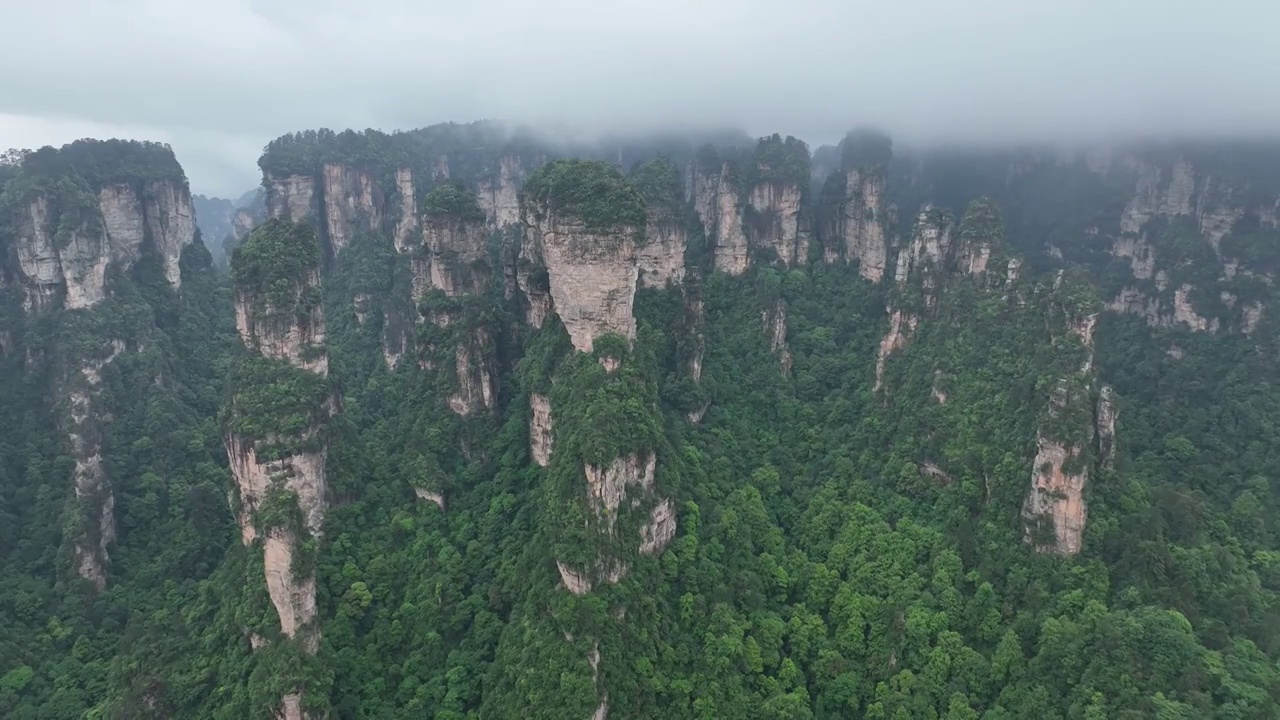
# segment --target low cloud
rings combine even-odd
[[[307,0],[46,0],[39,3],[5,3],[6,36],[0,59],[0,147],[59,144],[84,136],[122,136],[172,143],[197,192],[234,196],[257,183],[256,158],[265,142],[284,132],[314,127],[406,129],[443,121],[497,118],[532,124],[567,124],[589,130],[641,130],[674,125],[739,127],[756,134],[790,132],[815,144],[832,141],[854,124],[875,123],[907,143],[1081,141],[1155,135],[1266,135],[1280,129],[1280,46],[1271,36],[1280,21],[1280,3],[1223,0],[1210,7],[1183,0],[1002,0],[871,2],[800,0],[786,4],[753,0],[549,0],[537,3],[495,0],[472,3]]]

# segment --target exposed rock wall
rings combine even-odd
[[[414,178],[411,170],[407,168],[396,169],[395,180],[397,190],[398,216],[394,233],[394,243],[397,252],[404,254],[411,253],[417,247],[419,239],[418,231],[419,223],[416,201]]]
[[[489,231],[482,223],[469,221],[450,215],[430,215],[423,218],[423,242],[425,246],[425,260],[413,264],[415,296],[427,290],[437,290],[452,298],[479,297],[487,292],[491,276],[487,247]],[[457,414],[467,416],[482,410],[493,410],[497,404],[496,374],[492,338],[488,327],[459,328],[460,337],[455,349],[456,390],[448,399],[449,406]],[[462,319],[447,313],[436,313],[429,320],[438,326],[447,327]]]
[[[588,231],[582,222],[574,218],[557,215],[548,208],[537,214],[530,213],[529,229],[546,273],[552,307],[565,326],[575,348],[580,351],[591,351],[595,338],[613,332],[631,341],[635,337],[634,298],[638,282],[637,233],[635,228],[623,227],[607,232]],[[540,302],[531,283],[527,283],[530,306],[536,308]],[[527,266],[536,266],[538,258],[521,257]],[[525,274],[531,278],[532,270]]]
[[[804,263],[807,255],[807,244],[802,250],[800,233],[801,203],[801,190],[796,184],[779,182],[761,182],[754,186],[749,196],[748,203],[754,214],[754,222],[750,224],[752,232],[749,244],[753,247],[770,247],[776,252],[779,259],[786,266]]]
[[[665,213],[650,210],[647,231],[647,241],[637,249],[637,261],[639,269],[638,283],[640,287],[663,288],[669,283],[679,284],[683,281],[685,272],[684,259],[687,242],[687,231],[683,223]]]
[[[26,205],[18,223],[15,250],[19,280],[24,289],[24,309],[37,312],[54,307],[60,297],[64,308],[71,310],[89,308],[106,298],[106,274],[111,261],[110,246],[101,223],[91,217],[82,217],[78,226],[54,228],[51,224],[49,199],[38,195]],[[57,231],[62,236],[54,238]]]
[[[115,541],[114,497],[102,458],[102,426],[105,414],[98,397],[101,389],[103,368],[126,349],[124,343],[114,339],[106,345],[98,357],[82,361],[62,384],[61,393],[66,399],[68,408],[65,430],[74,462],[73,474],[74,494],[85,523],[77,534],[73,544],[74,565],[76,573],[100,591],[106,588],[108,559],[108,546]]]
[[[264,298],[260,299],[251,290],[237,288],[235,306],[237,329],[246,347],[270,358],[284,359],[296,367],[327,376],[328,366],[327,353],[323,351],[325,340],[325,322],[322,308],[318,302],[308,302],[308,293],[320,284],[319,269],[314,267],[293,289],[293,301],[289,307],[276,308]]]
[[[238,496],[238,519],[243,543],[250,546],[260,541],[263,553],[264,579],[284,637],[296,640],[306,652],[317,652],[321,634],[316,622],[316,592],[314,570],[299,573],[297,559],[306,538],[319,538],[327,509],[326,488],[327,446],[322,435],[324,424],[336,410],[336,402],[332,397],[313,409],[309,425],[290,437],[275,435],[251,439],[230,431],[223,437]],[[319,294],[319,267],[307,269],[294,281],[291,308],[274,307],[253,288],[236,287],[235,300],[237,327],[243,343],[251,351],[269,359],[282,360],[304,372],[327,376],[328,362],[324,344],[325,322],[321,305],[307,301]],[[276,520],[265,526],[261,514],[268,503],[295,502],[301,523]],[[283,695],[279,716],[305,718],[298,693]],[[233,403],[232,416],[238,411]]]
[[[788,374],[791,368],[792,358],[787,345],[787,306],[784,300],[778,299],[772,307],[762,312],[762,323],[771,351],[777,355],[783,375]]]
[[[171,181],[154,181],[149,183],[144,198],[145,217],[151,240],[161,260],[167,282],[173,289],[181,285],[180,262],[182,251],[194,241],[196,225],[191,195],[185,184],[179,185]]]
[[[367,171],[335,163],[326,163],[323,167],[323,200],[330,249],[335,258],[347,247],[358,232],[379,230],[381,226],[381,194]]]
[[[530,426],[530,445],[531,455],[535,463],[544,468],[549,466],[554,440],[554,428],[552,411],[549,398],[545,395],[533,392],[530,396],[531,413]]]
[[[858,262],[861,276],[873,282],[878,282],[883,278],[887,265],[888,250],[887,241],[888,236],[887,223],[889,210],[885,192],[885,181],[882,172],[852,169],[845,172],[845,192],[834,220],[834,226],[829,229],[829,237],[843,240],[843,252],[846,260]],[[835,256],[828,251],[825,256],[829,263]]]
[[[746,271],[750,263],[750,251],[742,216],[745,203],[736,185],[732,165],[725,163],[715,169],[695,167],[691,170],[691,194],[695,211],[702,224],[705,237],[712,251],[714,269],[732,275],[740,275]]]
[[[314,177],[302,175],[292,175],[284,177],[275,177],[268,173],[266,178],[267,182],[266,201],[268,218],[274,219],[279,218],[298,223],[311,222],[319,217],[319,198]]]
[[[1103,388],[1098,394],[1096,407],[1093,400],[1096,383],[1093,336],[1097,314],[1066,318],[1066,335],[1077,338],[1084,352],[1080,368],[1060,380],[1050,396],[1047,410],[1037,434],[1031,481],[1022,510],[1026,541],[1039,552],[1070,556],[1080,553],[1087,521],[1087,507],[1085,492],[1094,464],[1100,459],[1104,464],[1113,462],[1116,414],[1113,394],[1110,388]],[[1080,428],[1067,420],[1080,416],[1088,418]],[[1096,436],[1099,446],[1092,445]]]
[[[520,223],[519,190],[523,182],[525,170],[519,157],[514,155],[508,155],[500,158],[498,175],[493,178],[483,178],[477,183],[476,194],[480,206],[484,211],[491,227],[499,229]],[[443,170],[447,178],[448,169],[447,160]]]

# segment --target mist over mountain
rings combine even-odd
[[[871,124],[892,132],[899,144],[1129,141],[1140,137],[1273,135],[1280,122],[1280,102],[1272,92],[1280,55],[1268,32],[1280,19],[1274,4],[1228,0],[1207,11],[1188,0],[1113,2],[982,0],[959,9],[942,0],[906,4],[804,0],[784,9],[762,2],[624,2],[603,4],[569,0],[533,5],[502,0],[460,5],[377,0],[357,6],[296,0],[163,3],[152,0],[123,0],[107,12],[84,0],[56,0],[8,7],[8,26],[22,28],[0,48],[0,63],[19,68],[39,59],[41,73],[7,73],[0,80],[0,146],[57,146],[81,137],[122,137],[170,142],[200,194],[228,197],[254,182],[251,166],[267,140],[306,127],[408,129],[439,122],[486,118],[582,133],[725,127],[741,128],[753,136],[785,131],[815,146],[837,142],[851,125]]]
[[[0,94],[0,193],[0,717],[327,720],[372,718],[1058,720],[1280,717],[1280,186],[1277,9],[1255,4],[1040,2],[911,3],[488,3],[187,2],[50,2],[7,9]]]

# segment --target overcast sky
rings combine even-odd
[[[852,125],[872,123],[889,130],[899,142],[1075,140],[1144,134],[1280,134],[1280,3],[1275,0],[772,0],[171,0],[0,0],[0,148],[58,145],[80,137],[127,137],[171,142],[196,192],[234,196],[258,183],[256,159],[265,143],[283,132],[316,127],[406,129],[443,121],[488,118],[613,130],[667,125],[734,126],[755,134],[790,132],[815,144],[833,141]]]

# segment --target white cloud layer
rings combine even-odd
[[[909,141],[1019,142],[1161,135],[1266,135],[1280,132],[1280,45],[1273,38],[1280,21],[1280,2],[1224,0],[1211,4],[1186,0],[793,0],[787,4],[757,0],[480,0],[472,3],[398,0],[0,0],[6,34],[0,58],[0,147],[60,144],[82,136],[125,136],[171,142],[198,192],[235,196],[257,182],[256,157],[267,140],[287,131],[319,127],[411,128],[442,121],[493,118],[611,130],[682,125],[729,125],[759,134],[779,130],[816,142],[831,141],[853,124],[874,123]]]

